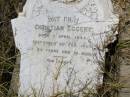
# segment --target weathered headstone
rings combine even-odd
[[[111,36],[114,36],[114,33],[112,33],[112,29],[113,25],[117,23],[118,19],[113,15],[112,10],[112,5],[110,0],[27,0],[23,13],[20,13],[18,18],[12,20],[12,25],[14,33],[15,41],[17,47],[21,53],[20,78],[20,84],[19,95],[31,95],[35,93],[41,97],[50,97],[50,96],[67,94],[71,93],[73,95],[79,95],[79,97],[83,97],[84,93],[90,89],[96,92],[96,86],[102,83],[102,75],[100,75],[101,69],[100,71],[99,61],[104,57],[105,51],[103,47],[106,41],[110,41]]]

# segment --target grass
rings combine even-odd
[[[13,92],[13,90],[10,96],[7,96],[8,93],[9,95],[10,89],[10,84],[11,78],[15,64],[16,59],[17,55],[17,51],[14,45],[15,45],[14,42],[11,28],[10,19],[14,18],[18,15],[17,14],[21,8],[18,8],[19,2],[19,0],[0,0],[0,97],[17,97],[17,93]],[[98,93],[94,93],[93,90],[94,89],[86,90],[89,92],[85,93],[87,92],[83,90],[81,91],[84,91],[84,97],[115,97],[112,95],[115,95],[115,92],[119,92],[117,91],[124,86],[120,81],[119,83],[118,75],[119,77],[118,72],[120,72],[116,69],[120,67],[115,68],[113,67],[118,65],[118,63],[116,62],[118,58],[118,52],[115,52],[115,54],[111,56],[110,57],[109,54],[107,58],[111,58],[111,63],[109,59],[107,62],[109,63],[107,64],[112,66],[111,67],[108,71],[108,68],[104,67],[106,66],[105,61],[106,63],[106,60],[103,59],[99,64],[100,65],[102,69],[102,74],[103,72],[106,76],[104,83],[100,86],[101,85],[97,86],[97,89]],[[121,23],[124,21],[123,16],[124,16],[123,9],[125,8],[125,4],[126,0],[112,0],[115,8],[115,12],[119,14],[120,14],[121,18],[120,19],[120,24],[118,29],[121,31],[124,31],[124,28],[121,27],[125,25]],[[126,41],[122,41],[117,44],[116,49],[121,50],[121,51],[126,53],[130,53],[129,49],[130,45],[130,40],[124,40]],[[64,92],[56,91],[58,92],[49,97],[79,97],[75,93],[69,92],[64,91]],[[57,79],[60,71],[59,69],[56,75],[55,74],[55,79]],[[33,96],[31,97],[36,97],[36,93],[34,88]],[[128,54],[127,54],[126,54],[129,59],[130,57]],[[40,94],[39,93],[39,97],[42,97],[44,96],[40,96]],[[117,72],[118,73],[113,73],[113,72]],[[112,59],[116,59],[116,61],[114,60]]]

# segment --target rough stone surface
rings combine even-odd
[[[87,92],[88,88],[94,91],[96,90],[96,85],[102,83],[102,75],[100,75],[100,68],[98,63],[104,58],[105,51],[104,46],[107,42],[111,42],[116,40],[115,35],[112,30],[114,27],[113,25],[117,23],[118,21],[117,17],[113,14],[112,9],[111,1],[109,0],[108,1],[104,0],[100,1],[96,0],[84,0],[80,1],[60,0],[53,1],[35,0],[31,0],[33,1],[27,0],[26,4],[22,13],[19,13],[19,17],[13,20],[12,19],[12,24],[16,46],[20,50],[21,54],[20,71],[20,85],[19,94],[24,95],[31,95],[35,91],[37,95],[48,97],[56,94],[60,92],[61,93],[67,92],[76,95],[81,95],[78,97],[83,97],[84,94],[83,91]],[[75,90],[77,93],[75,94]]]

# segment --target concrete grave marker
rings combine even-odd
[[[112,6],[110,0],[27,0],[23,13],[20,13],[18,18],[12,20],[12,24],[16,46],[20,50],[21,54],[20,73],[20,84],[19,95],[30,95],[34,93],[34,91],[42,97],[49,97],[55,94],[59,93],[70,92],[74,93],[73,95],[81,95],[78,97],[83,97],[83,92],[80,90],[89,88],[96,91],[96,86],[102,83],[102,77],[100,67],[98,63],[105,54],[105,50],[103,48],[104,43],[110,36],[114,36],[114,33],[112,31],[112,27],[118,23],[118,19],[112,12]],[[85,88],[83,87],[88,86]]]

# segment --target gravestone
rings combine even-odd
[[[115,40],[113,31],[114,25],[118,23],[118,19],[112,12],[112,5],[110,0],[27,0],[23,12],[19,13],[19,17],[12,20],[12,26],[14,34],[15,41],[16,47],[20,50],[21,54],[20,71],[20,82],[19,95],[24,95],[24,96],[36,94],[41,96],[39,97],[50,97],[56,95],[60,95],[60,97],[66,94],[70,94],[74,96],[83,97],[86,92],[90,91],[96,92],[96,87],[102,83],[102,79],[103,77],[99,62],[104,58],[105,50],[104,45]]]

